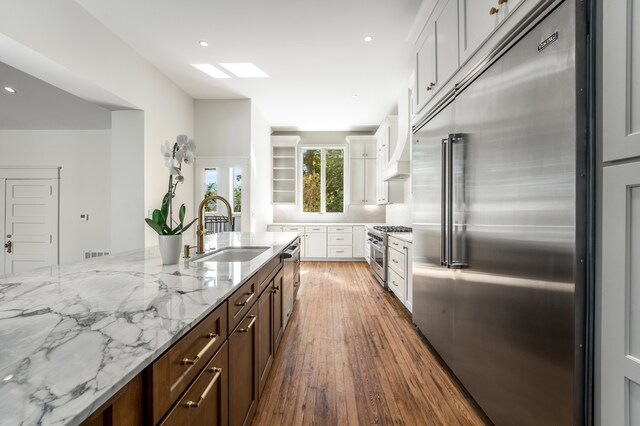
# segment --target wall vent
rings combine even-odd
[[[84,250],[83,253],[83,258],[86,259],[90,259],[92,258],[105,256],[110,254],[110,251],[106,251],[88,250]]]

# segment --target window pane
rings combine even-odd
[[[344,210],[344,149],[326,149],[326,169],[325,173],[326,185],[326,212],[333,213],[342,213]]]
[[[242,183],[242,172],[241,168],[233,168],[232,182],[233,188],[233,210],[236,214],[241,212],[241,205]]]
[[[205,169],[205,198],[212,195],[218,195],[218,172],[216,168],[212,168],[210,169]],[[212,200],[205,208],[205,212],[216,212],[216,202]]]
[[[303,179],[302,186],[303,212],[321,212],[321,149],[303,149],[302,154],[302,171]]]

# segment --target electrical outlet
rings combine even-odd
[[[80,220],[83,221],[89,221],[89,215],[87,214],[80,214]]]

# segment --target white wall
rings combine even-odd
[[[251,107],[251,176],[250,199],[251,231],[256,232],[266,231],[266,225],[273,222],[273,210],[271,204],[271,146],[270,139],[271,129],[268,122],[264,118],[256,106],[252,102]]]
[[[412,227],[412,203],[411,184],[411,180],[407,179],[404,183],[404,203],[394,204],[388,204],[386,207],[386,224],[393,226],[405,226]]]
[[[13,40],[27,52],[34,53],[55,65],[56,71],[63,70],[78,81],[90,82],[104,91],[144,111],[144,180],[131,180],[129,186],[142,188],[144,196],[144,211],[158,207],[165,191],[167,173],[159,152],[159,145],[181,133],[193,135],[193,99],[150,64],[73,0],[4,0],[3,9],[12,12],[0,14],[0,34]],[[48,81],[42,68],[25,69],[24,65],[18,66],[0,52],[0,60]],[[193,191],[181,189],[177,195],[177,202],[193,206]],[[145,227],[145,245],[157,245],[157,238],[152,229]],[[188,187],[193,181],[193,170],[187,167],[184,171]],[[71,86],[62,88],[76,94]],[[143,221],[142,213],[137,220]]]
[[[110,249],[111,211],[109,207],[112,199],[111,189],[111,130],[0,130],[0,166],[61,166],[60,195],[60,262],[66,263],[82,259],[82,250],[92,249],[101,250]],[[89,214],[89,221],[80,221],[80,214]]]
[[[142,185],[130,185],[130,183],[144,181],[144,151],[143,147],[144,137],[144,113],[140,111],[116,111],[112,113],[111,154],[111,178],[110,182],[112,194],[110,206],[111,225],[110,241],[111,251],[115,253],[133,249],[145,246],[145,223],[140,218],[144,216],[144,194]]]
[[[196,156],[237,157],[249,158],[251,151],[251,139],[252,135],[251,118],[251,102],[248,98],[240,100],[195,100],[194,121],[194,134],[197,147]]]

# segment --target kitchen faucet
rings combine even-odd
[[[204,198],[201,202],[198,208],[198,215],[197,238],[197,245],[196,254],[200,254],[204,253],[204,236],[207,232],[204,225],[204,209],[207,204],[211,201],[215,200],[219,200],[223,202],[226,206],[228,210],[228,220],[230,225],[233,226],[233,219],[232,210],[230,204],[224,197],[216,195],[212,195]]]

